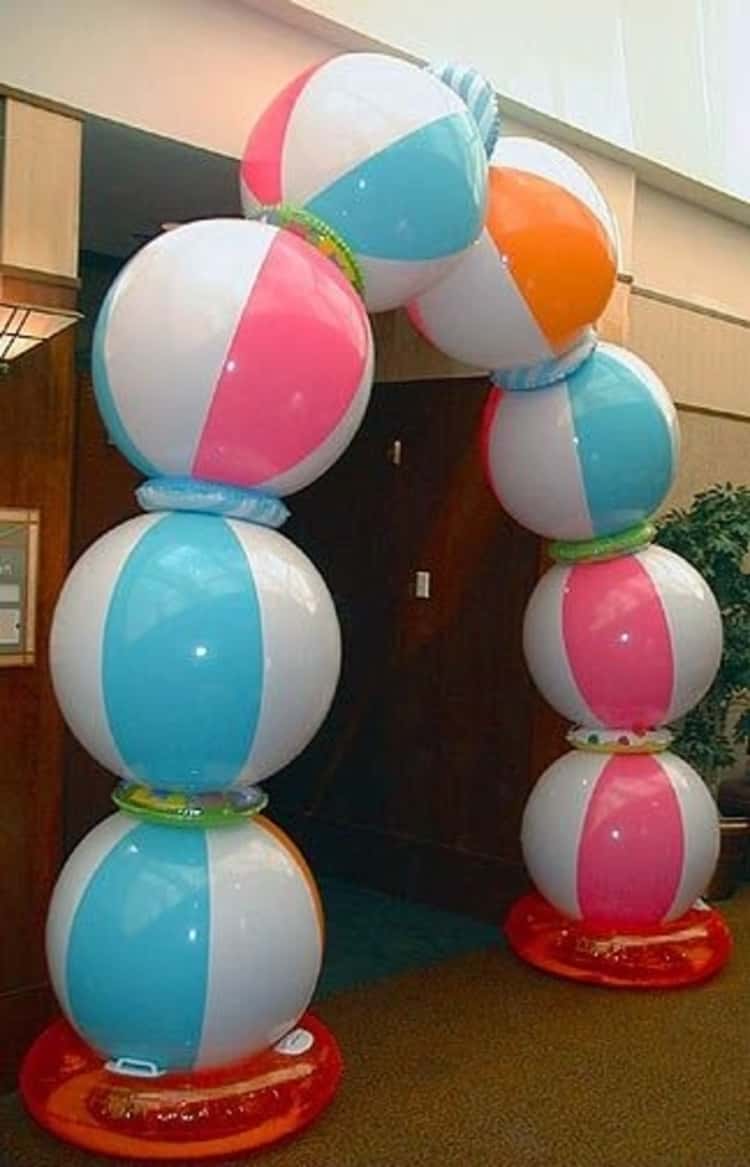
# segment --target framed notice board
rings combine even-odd
[[[33,665],[35,661],[35,631],[38,570],[39,510],[9,509],[0,507],[0,667]]]

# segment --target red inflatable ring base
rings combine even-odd
[[[23,1064],[20,1085],[25,1104],[37,1122],[62,1140],[101,1154],[139,1159],[184,1161],[232,1156],[253,1151],[291,1137],[312,1122],[333,1099],[342,1073],[342,1059],[334,1038],[322,1023],[307,1013],[289,1039],[254,1057],[225,1069],[165,1075],[157,1078],[132,1077],[109,1071],[100,1057],[62,1020],[54,1022],[33,1044]]]
[[[551,974],[592,984],[618,988],[657,989],[682,987],[702,982],[717,974],[730,958],[732,947],[731,934],[721,915],[707,905],[701,903],[677,920],[627,933],[619,929],[594,928],[564,916],[537,893],[531,893],[518,900],[509,913],[505,929],[511,948],[526,962]]]

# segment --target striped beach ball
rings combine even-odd
[[[240,170],[242,205],[250,216],[262,205],[286,203],[306,208],[334,228],[356,253],[364,274],[366,304],[372,312],[400,306],[441,277],[481,232],[485,212],[487,161],[479,128],[462,99],[437,78],[405,61],[378,53],[345,54],[319,64],[294,79],[274,100],[251,131]]]
[[[80,1035],[104,1057],[146,1070],[198,1070],[246,1058],[276,1042],[295,1025],[311,999],[319,973],[323,948],[322,912],[317,890],[307,865],[291,841],[267,819],[259,816],[240,825],[209,830],[149,824],[121,812],[104,820],[87,835],[68,859],[55,887],[47,921],[47,954],[52,983],[63,1012]]]
[[[498,97],[490,81],[482,74],[472,67],[456,62],[445,61],[432,63],[426,67],[431,74],[437,77],[462,98],[478,125],[486,153],[490,156],[497,142],[500,131],[500,118]]]
[[[601,342],[591,356],[574,373],[551,386],[531,392],[492,390],[483,428],[484,457],[491,486],[502,506],[523,526],[549,539],[576,541],[617,533],[636,525],[657,511],[674,481],[679,455],[679,429],[675,406],[660,380],[643,361],[617,346]]]
[[[684,914],[704,891],[713,873],[719,851],[719,828],[716,807],[703,781],[689,765],[674,754],[606,755],[573,751],[563,756],[545,771],[533,790],[525,810],[522,829],[523,854],[530,875],[541,894],[563,914],[598,925],[642,926],[674,920]]]
[[[722,623],[717,603],[705,580],[690,564],[672,552],[654,545],[640,552],[597,563],[552,566],[538,582],[526,609],[523,631],[524,654],[533,679],[548,703],[566,718],[583,726],[629,730],[647,729],[677,720],[697,703],[710,687],[719,665],[722,651]]]
[[[615,222],[597,186],[579,164],[558,149],[530,138],[500,137],[490,160],[486,223],[476,246],[437,284],[416,298],[407,308],[413,324],[424,337],[446,354],[473,367],[495,370],[536,366],[555,360],[577,345],[582,335],[601,315],[614,287],[617,265],[617,240]]]
[[[139,251],[113,282],[99,314],[93,342],[92,363],[96,398],[110,436],[126,458],[148,476],[188,476],[285,496],[316,480],[342,453],[358,428],[367,407],[373,372],[373,343],[368,319],[361,300],[336,265],[298,235],[268,224],[226,219],[200,221],[165,233]]]
[[[68,577],[57,604],[51,632],[50,660],[57,699],[69,727],[90,754],[113,773],[165,791],[214,792],[268,777],[295,757],[311,739],[327,712],[337,684],[340,662],[340,634],[334,606],[323,579],[305,555],[277,531],[237,520],[190,513],[155,513],[134,518],[108,532],[83,554]]]

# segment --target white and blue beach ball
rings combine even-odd
[[[376,53],[353,53],[322,62],[295,78],[270,104],[252,130],[241,163],[241,195],[246,214],[254,215],[260,206],[284,203],[306,208],[330,225],[352,247],[363,270],[367,308],[375,312],[403,305],[440,279],[479,236],[484,223],[487,177],[487,159],[479,127],[461,97],[436,77],[406,61]]]
[[[120,811],[102,822],[84,838],[65,864],[54,891],[47,922],[47,957],[53,987],[65,1015],[82,1037],[105,1058],[148,1070],[196,1070],[232,1063],[274,1044],[295,1025],[311,999],[319,973],[323,948],[323,924],[319,896],[306,862],[284,834],[262,815],[236,826],[210,830],[149,824]]]
[[[499,386],[490,397],[483,431],[484,457],[490,483],[503,508],[522,525],[545,538],[576,542],[622,532],[656,513],[674,481],[679,455],[679,428],[674,404],[661,381],[643,361],[620,347],[603,342],[576,371],[547,388],[507,390]]]
[[[59,597],[51,631],[50,660],[57,699],[69,727],[86,749],[112,773],[163,790],[214,792],[266,778],[293,759],[311,739],[325,716],[336,688],[340,665],[340,633],[334,606],[323,579],[305,555],[283,536],[272,529],[209,514],[157,513],[133,518],[104,535],[77,561]]]

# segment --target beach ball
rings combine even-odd
[[[62,1010],[78,1033],[105,1058],[152,1065],[159,1070],[196,1070],[217,1066],[248,1057],[276,1042],[294,1026],[311,999],[319,973],[323,948],[322,912],[317,890],[307,865],[289,838],[261,815],[240,825],[210,830],[152,824],[120,812],[104,820],[86,836],[66,862],[53,893],[47,923],[47,959],[53,987]]]
[[[105,534],[84,553],[68,576],[55,609],[50,641],[51,670],[57,699],[69,727],[89,753],[114,774],[164,791],[213,792],[265,779],[293,759],[311,739],[328,711],[337,683],[340,664],[340,632],[332,600],[321,576],[302,552],[276,530],[213,515],[159,512],[131,519]]]
[[[679,430],[675,406],[660,380],[642,360],[615,345],[600,343],[591,357],[571,375],[548,387],[531,392],[492,390],[483,430],[483,451],[491,487],[505,510],[523,526],[549,539],[575,541],[618,533],[641,522],[658,510],[673,483],[679,456]]]
[[[361,300],[337,266],[301,237],[271,224],[224,219],[196,222],[165,233],[141,249],[116,278],[105,299],[96,324],[92,355],[93,377],[97,401],[110,436],[123,455],[148,477],[189,475],[199,479],[283,495],[295,492],[319,477],[347,448],[366,411],[373,373],[373,343],[368,319]]]
[[[722,650],[722,623],[716,599],[702,576],[685,560],[664,548],[653,545],[640,552],[597,563],[552,566],[539,581],[527,605],[523,629],[524,654],[534,682],[550,705],[566,718],[581,725],[625,730],[650,728],[675,721],[699,702],[710,686],[719,666]]]
[[[366,302],[372,312],[398,307],[438,280],[479,236],[485,216],[487,161],[479,127],[461,98],[433,75],[405,61],[378,53],[345,54],[318,64],[295,79],[274,100],[251,131],[241,164],[241,195],[246,214],[253,215],[260,206],[284,203],[302,207],[328,223],[352,247],[363,270]]]
[[[579,343],[583,333],[600,318],[614,287],[617,267],[617,239],[615,221],[595,183],[578,163],[558,149],[529,138],[500,137],[490,160],[486,222],[478,242],[440,282],[418,296],[408,306],[409,317],[419,332],[439,350],[468,365],[485,369],[513,369],[553,362]]]
[[[530,875],[541,894],[563,914],[595,924],[629,927],[667,922],[683,915],[704,891],[712,876],[719,852],[719,828],[716,806],[701,778],[687,763],[672,753],[625,755],[606,755],[573,751],[554,762],[539,779],[526,806],[522,828],[523,855]]]
[[[425,67],[433,75],[437,77],[462,98],[477,123],[487,155],[491,155],[500,133],[501,123],[498,97],[489,79],[474,68],[454,61],[433,62]]]

